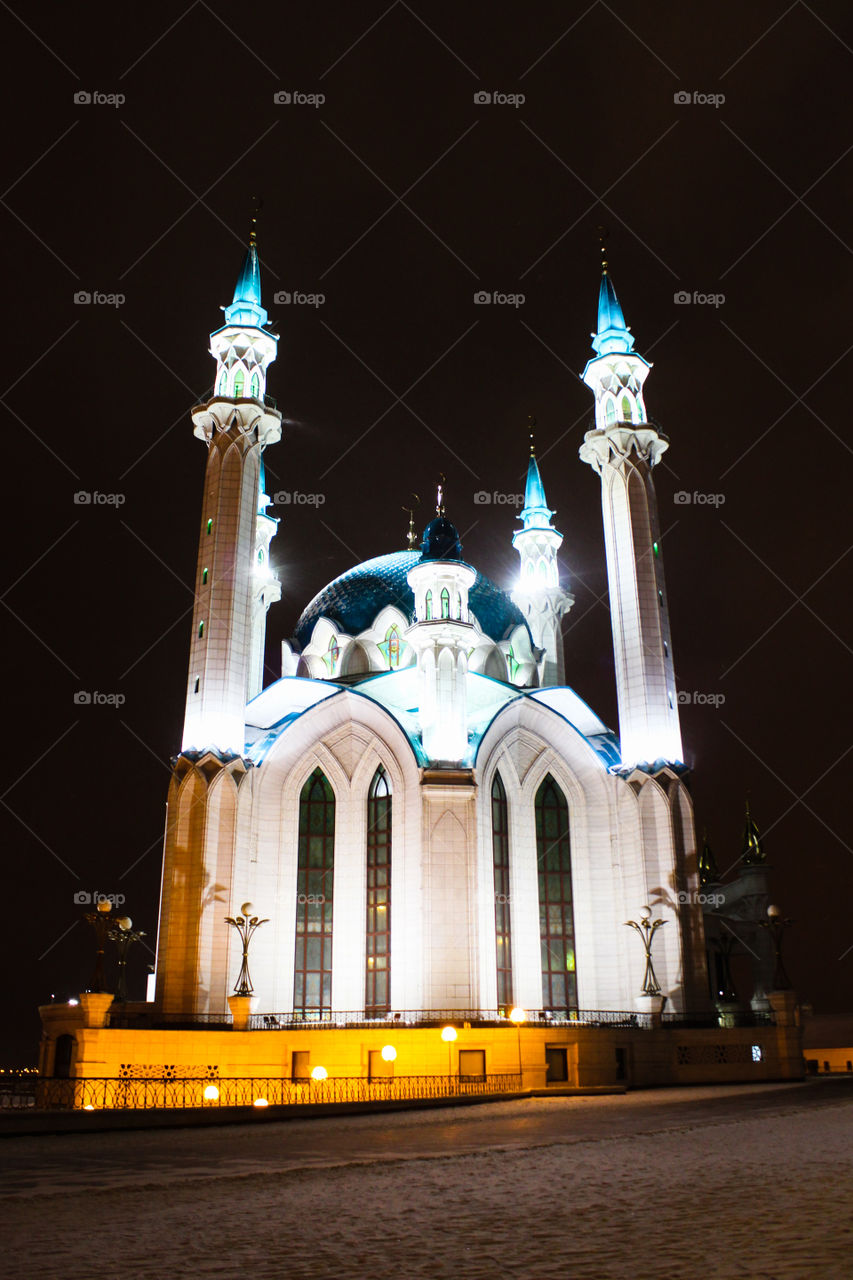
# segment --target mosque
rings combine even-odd
[[[206,453],[183,737],[169,787],[155,981],[147,1005],[117,1005],[108,993],[86,992],[77,1008],[44,1006],[43,1072],[54,1075],[60,1051],[75,1075],[210,1074],[298,1081],[322,1065],[323,1078],[446,1077],[475,1080],[521,1078],[525,1087],[779,1077],[801,1073],[792,994],[773,991],[765,954],[751,1003],[738,1016],[706,944],[706,890],[716,874],[697,844],[683,747],[653,470],[670,443],[646,412],[643,387],[651,366],[638,354],[604,260],[592,354],[582,375],[596,408],[579,453],[600,482],[618,701],[618,737],[566,683],[560,621],[574,602],[560,577],[560,534],[532,446],[515,545],[518,579],[509,592],[469,564],[440,490],[421,541],[354,566],[323,588],[305,608],[282,651],[281,678],[262,688],[267,611],[282,593],[269,554],[277,526],[265,488],[263,454],[280,440],[283,420],[266,389],[278,342],[263,305],[254,232],[224,322],[209,339],[216,370],[213,397],[192,409],[193,428]],[[763,853],[747,868],[753,890],[767,892]]]

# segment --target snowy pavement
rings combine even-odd
[[[450,1111],[326,1118],[215,1129],[13,1138],[0,1143],[3,1280],[113,1280],[182,1280],[186,1277],[401,1280],[471,1280],[678,1279],[829,1280],[853,1275],[853,1080],[800,1085],[646,1091],[618,1097],[543,1098]]]

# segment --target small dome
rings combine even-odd
[[[459,534],[455,526],[443,516],[438,516],[428,524],[424,532],[422,546],[422,560],[462,560],[462,549]]]

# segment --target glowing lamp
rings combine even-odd
[[[447,1043],[451,1043],[457,1039],[458,1034],[456,1028],[452,1026],[445,1026],[442,1030],[441,1035],[441,1039]]]
[[[384,1045],[381,1051],[381,1056],[384,1061],[389,1062],[393,1062],[397,1056],[396,1048],[390,1045]]]
[[[325,1067],[318,1065],[312,1069],[311,1078],[316,1081],[321,1082],[327,1079],[328,1075],[327,1069]]]
[[[254,1100],[253,1105],[254,1107],[259,1108],[267,1107],[269,1104],[267,1098],[259,1097]]]
[[[217,1086],[213,1085],[207,1085],[203,1091],[203,1097],[205,1101],[216,1101],[219,1097],[219,1090]]]
[[[520,1007],[513,1007],[509,1013],[509,1018],[514,1024],[518,1025],[522,1023],[526,1020],[526,1011]]]
[[[102,898],[97,902],[96,907],[97,911],[105,914],[110,912],[112,908],[112,904],[108,899]]]
[[[83,1108],[84,1110],[89,1111],[94,1111],[95,1109],[93,1105],[91,1104],[85,1104]]]

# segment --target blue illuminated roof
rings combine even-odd
[[[256,244],[252,242],[247,249],[238,278],[231,305],[225,309],[225,317],[227,325],[248,325],[254,327],[262,327],[268,321],[268,314],[261,304],[261,287],[259,262]]]
[[[423,558],[419,551],[403,551],[380,556],[358,565],[341,575],[316,595],[303,612],[296,626],[294,637],[301,649],[308,644],[315,624],[322,617],[328,618],[337,629],[348,635],[357,635],[369,628],[381,610],[389,604],[397,608],[414,623],[414,595],[407,581],[408,571]],[[469,593],[469,604],[483,632],[496,642],[505,638],[518,625],[526,625],[524,617],[508,595],[482,574],[477,573],[475,582]]]
[[[536,458],[532,453],[529,462],[525,493],[524,507],[521,512],[519,517],[523,522],[523,529],[551,529],[551,517],[554,513],[548,508],[543,484]]]
[[[594,337],[592,345],[597,354],[624,353],[630,352],[634,345],[634,339],[625,323],[624,316],[609,274],[605,270],[601,279],[599,294],[597,332]]]

